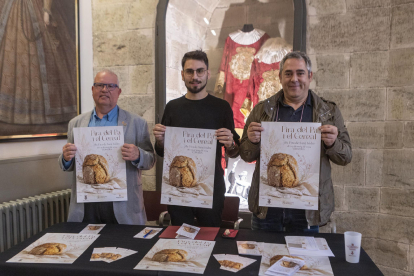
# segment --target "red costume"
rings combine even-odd
[[[237,128],[243,128],[245,124],[244,121],[244,116],[240,111],[240,110],[248,92],[251,67],[254,57],[254,56],[263,44],[270,36],[263,31],[255,28],[252,32],[245,33],[239,30],[236,32],[230,34],[226,41],[220,68],[220,75],[216,85],[226,86],[225,87],[224,99],[229,103],[233,110],[235,126]],[[220,81],[225,83],[220,83]]]
[[[252,65],[248,93],[252,101],[254,107],[258,102],[262,101],[271,96],[281,89],[281,86],[279,78],[279,62],[269,64],[262,62],[260,62],[255,58]]]
[[[282,88],[279,77],[279,68],[280,62],[286,54],[292,50],[292,46],[283,39],[279,37],[277,38],[271,38],[267,40],[256,55],[251,68],[249,87],[248,93],[252,99],[253,105],[254,106],[259,102],[264,100],[274,95]]]

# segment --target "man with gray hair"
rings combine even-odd
[[[313,75],[311,68],[311,62],[308,56],[302,52],[289,52],[280,63],[279,77],[283,88],[274,95],[256,105],[250,114],[245,125],[240,147],[240,157],[247,162],[257,161],[248,198],[249,208],[253,213],[252,220],[252,229],[259,229],[273,231],[300,232],[319,232],[319,227],[327,223],[334,208],[334,194],[331,176],[331,168],[330,161],[343,166],[351,162],[352,154],[350,139],[340,111],[336,104],[319,97],[309,88]],[[320,172],[319,185],[319,210],[308,210],[268,207],[259,207],[260,149],[261,134],[264,130],[261,125],[261,121],[292,122],[320,122],[321,140]]]
[[[116,74],[109,70],[104,70],[97,73],[94,82],[92,89],[92,94],[95,104],[94,110],[80,115],[71,120],[68,127],[68,143],[64,145],[62,153],[59,158],[59,164],[63,171],[69,171],[73,172],[72,193],[68,221],[75,222],[125,224],[137,224],[144,225],[146,221],[146,217],[143,199],[143,194],[141,178],[141,170],[147,170],[152,168],[155,162],[155,156],[148,130],[147,122],[139,116],[128,112],[118,107],[117,102],[122,89],[119,86],[118,78]],[[99,127],[101,126],[123,126],[124,136],[124,143],[121,149],[123,159],[126,160],[127,194],[128,201],[106,202],[82,203],[77,203],[76,198],[76,169],[75,154],[77,149],[74,143],[73,128],[80,127]]]

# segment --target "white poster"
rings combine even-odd
[[[296,258],[305,261],[305,265],[294,275],[309,275],[330,276],[334,276],[330,262],[328,257],[297,256],[293,256],[289,255],[286,245],[282,244],[263,243],[263,253],[260,266],[259,275],[265,275],[266,272],[271,266],[282,258],[286,256],[290,258]],[[283,263],[287,268],[291,265],[288,263]]]
[[[151,249],[137,265],[134,269],[141,270],[149,270],[166,271],[183,272],[203,274],[206,267],[215,244],[215,241],[190,240],[176,239],[159,239],[155,245]]]
[[[124,143],[124,135],[122,126],[111,126],[109,127],[90,127],[74,128],[74,142],[77,148],[75,159],[76,160],[77,202],[99,202],[122,201],[127,201],[126,164],[122,157],[121,148]]]
[[[214,185],[215,165],[217,141],[215,137],[215,130],[187,128],[167,127],[165,134],[164,151],[161,204],[175,205],[206,208],[212,208]]]
[[[262,122],[262,126],[265,130],[261,133],[260,176],[259,199],[259,206],[272,207],[278,207],[299,209],[318,210],[319,176],[320,160],[321,134],[318,128],[322,124],[318,123],[267,122]]]
[[[99,236],[99,234],[77,234],[55,233],[47,233],[8,261],[6,262],[19,263],[62,263],[71,264],[95,241]]]

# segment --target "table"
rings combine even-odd
[[[197,274],[158,271],[146,271],[133,269],[158,240],[158,236],[148,240],[133,238],[133,236],[142,230],[146,226],[126,225],[107,225],[101,230],[99,238],[72,264],[37,264],[15,263],[5,263],[7,261],[46,233],[78,233],[88,225],[84,223],[70,223],[66,222],[54,225],[4,252],[0,254],[0,275],[40,275],[44,276],[48,275],[63,276],[67,275],[86,276],[96,275],[100,276],[115,275],[201,275]],[[344,239],[343,234],[316,234],[315,237],[321,237],[325,238],[336,257],[329,258],[335,276],[383,275],[363,249],[361,249],[360,264],[350,264],[345,261]],[[252,241],[285,244],[284,233],[276,233],[261,231],[254,231],[247,229],[240,229],[236,239],[225,239],[220,236],[226,229],[220,229],[212,254],[238,254],[237,247],[235,240],[244,241]],[[138,253],[111,263],[99,262],[89,262],[94,247],[120,247],[138,251]],[[218,262],[211,255],[204,275],[234,275],[233,272],[221,270]],[[246,256],[258,260],[235,275],[257,275],[259,271],[261,256]]]

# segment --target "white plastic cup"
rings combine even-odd
[[[344,233],[345,245],[345,249],[346,261],[350,263],[359,263],[360,255],[361,242],[362,234],[357,232],[349,231],[348,231]]]

